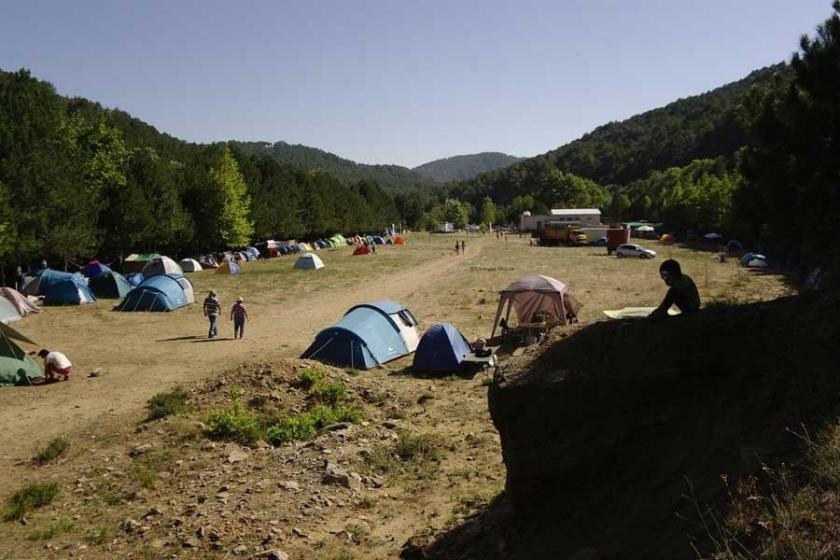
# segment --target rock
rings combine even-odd
[[[228,453],[227,458],[228,463],[237,463],[246,460],[248,456],[246,452],[241,449],[234,449]]]
[[[282,481],[278,483],[279,487],[283,488],[284,490],[291,491],[300,491],[300,484],[295,481],[287,480],[289,481]]]
[[[194,537],[187,537],[181,541],[182,547],[187,548],[196,548],[200,547],[200,542],[198,538]]]
[[[231,550],[235,554],[240,555],[244,554],[248,552],[248,546],[243,544],[244,545],[238,545]]]
[[[162,513],[162,512],[158,507],[154,506],[152,506],[152,507],[143,517],[144,519],[150,517],[163,514]]]
[[[382,426],[387,429],[394,429],[398,428],[398,424],[392,421],[388,420],[382,422]]]
[[[289,557],[287,553],[279,549],[274,549],[259,553],[252,558],[264,559],[269,560],[288,560]]]
[[[296,527],[295,527],[293,528],[292,529],[292,533],[297,536],[301,538],[307,539],[308,538],[308,534]]]
[[[325,483],[334,484],[338,484],[347,488],[355,490],[359,490],[363,487],[361,477],[358,473],[352,473],[345,470],[330,462],[326,462],[325,466],[324,477],[323,479]]]
[[[137,445],[131,448],[129,452],[129,456],[136,457],[145,453],[153,449],[153,445],[148,443],[145,444]]]
[[[102,376],[104,372],[102,368],[96,368],[89,372],[88,377],[91,378],[100,377]]]
[[[131,533],[139,530],[142,526],[140,522],[131,518],[126,518],[121,525],[121,529],[127,533]]]
[[[352,424],[349,422],[339,422],[323,427],[322,431],[326,432],[329,431],[333,431],[346,430],[351,428]]]

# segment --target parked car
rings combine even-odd
[[[633,244],[622,244],[617,248],[616,252],[617,258],[630,257],[634,257],[646,259],[652,258],[656,256],[656,252],[639,245]]]

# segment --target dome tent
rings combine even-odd
[[[183,271],[179,265],[172,259],[166,256],[158,256],[153,258],[143,267],[142,272],[144,278],[150,278],[150,276],[174,273],[183,275]]]
[[[740,262],[741,265],[750,268],[765,268],[769,266],[769,263],[767,259],[764,255],[756,253],[748,253],[741,257]]]
[[[576,319],[577,314],[582,305],[569,293],[566,284],[554,278],[542,275],[532,275],[521,278],[502,290],[491,336],[494,336],[506,304],[507,308],[504,320],[508,321],[512,309],[516,313],[519,323],[532,323],[536,314],[545,314],[550,322],[557,324],[567,324]]]
[[[46,295],[47,290],[53,285],[61,281],[71,280],[81,284],[85,284],[85,277],[80,273],[74,273],[62,272],[46,268],[40,270],[35,274],[33,279],[26,284],[23,291],[28,295]]]
[[[111,269],[108,266],[101,263],[97,260],[91,260],[86,266],[81,269],[81,273],[87,278],[91,279]]]
[[[36,364],[33,359],[15,343],[16,340],[37,346],[37,344],[8,325],[0,323],[0,386],[28,385],[43,377],[40,367]]]
[[[109,270],[90,280],[89,286],[96,297],[104,299],[123,299],[134,287],[120,274]]]
[[[0,298],[0,322],[6,324],[18,321],[22,318],[21,315],[11,301],[4,298]]]
[[[216,273],[225,273],[230,274],[239,273],[241,269],[239,265],[232,261],[225,259],[216,269]]]
[[[3,298],[9,301],[15,308],[20,316],[23,317],[33,313],[41,313],[41,309],[33,303],[25,296],[12,288],[6,287],[0,287],[0,298]]]
[[[179,261],[179,265],[184,272],[197,272],[203,270],[202,266],[197,260],[190,258],[186,258]]]
[[[44,293],[44,305],[79,305],[93,303],[96,299],[89,287],[84,281],[77,278],[63,280],[50,284]]]
[[[416,371],[442,373],[450,373],[460,371],[465,357],[473,351],[469,343],[456,327],[448,323],[439,323],[431,326],[421,338],[415,354],[412,367]]]
[[[175,274],[154,275],[146,279],[138,286],[129,292],[118,308],[121,311],[172,311],[190,303],[190,294],[186,292],[181,282],[188,280],[181,275]]]
[[[316,255],[312,253],[306,253],[298,258],[294,265],[294,269],[315,270],[324,268],[323,261]]]

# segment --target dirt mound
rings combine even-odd
[[[656,324],[641,319],[593,324],[502,369],[489,390],[491,416],[500,433],[507,472],[506,492],[521,524],[532,534],[506,553],[527,557],[565,557],[589,547],[605,558],[694,558],[688,534],[703,540],[707,535],[691,521],[699,521],[695,506],[717,502],[722,496],[721,473],[735,478],[758,469],[763,461],[789,452],[793,439],[785,429],[819,422],[836,406],[840,380],[836,373],[838,349],[837,303],[789,298],[770,303],[718,308]]]

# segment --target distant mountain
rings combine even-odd
[[[377,165],[361,164],[338,156],[332,153],[319,149],[301,145],[294,145],[283,142],[244,142],[234,141],[230,143],[246,154],[267,155],[279,163],[296,167],[300,169],[325,171],[346,183],[356,182],[366,179],[376,181],[382,188],[391,193],[403,192],[406,190],[429,187],[434,181],[408,168],[396,165]]]
[[[524,159],[498,152],[484,152],[476,154],[461,155],[445,158],[429,162],[413,168],[415,172],[427,178],[437,182],[461,181],[470,179],[482,173],[498,170]]]

